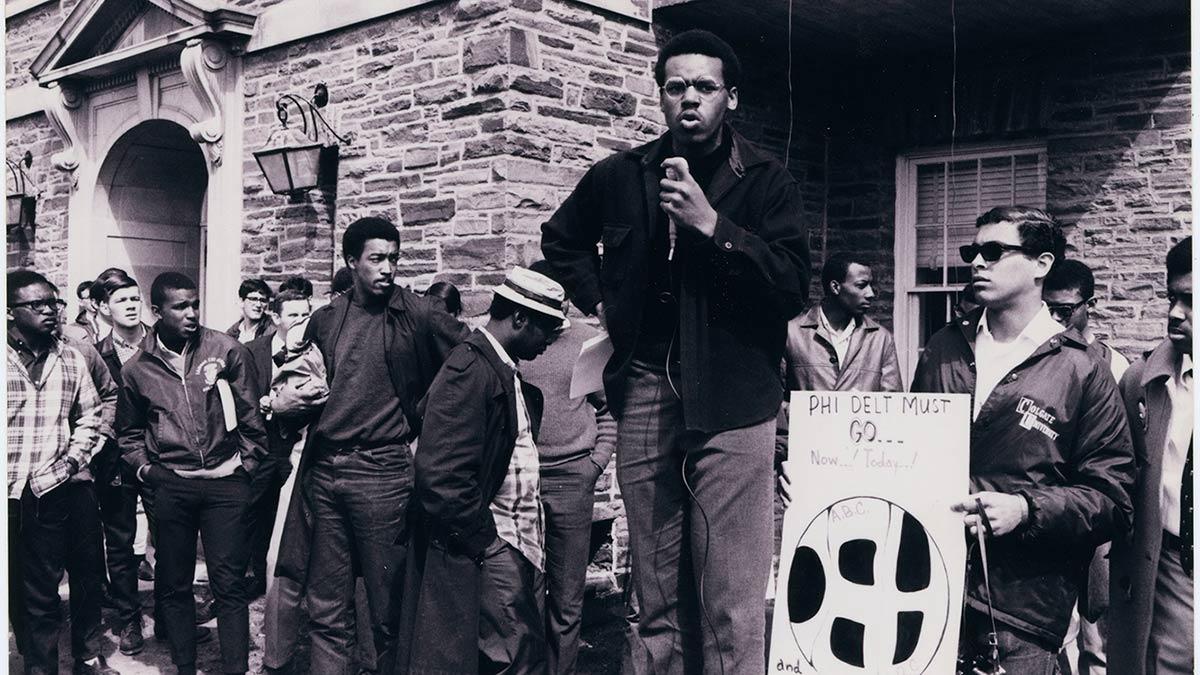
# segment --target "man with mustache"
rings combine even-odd
[[[1173,675],[1194,672],[1194,655],[1192,454],[1195,404],[1192,383],[1192,240],[1190,236],[1173,246],[1166,257],[1167,298],[1170,303],[1166,339],[1127,370],[1120,383],[1132,429],[1139,470],[1134,496],[1136,521],[1131,536],[1114,541],[1111,562],[1108,653],[1110,672],[1126,675]]]
[[[955,504],[973,541],[982,530],[987,536],[987,570],[979,549],[971,548],[959,653],[970,664],[998,661],[1008,672],[1052,675],[1093,550],[1129,528],[1132,516],[1129,494],[1133,476],[1133,452],[1126,418],[1110,369],[1089,353],[1086,337],[1055,322],[1042,298],[1043,282],[1056,261],[1062,260],[1066,243],[1057,220],[1041,209],[1015,206],[994,208],[978,218],[974,242],[960,249],[962,260],[971,266],[973,287],[981,307],[935,333],[923,351],[914,377],[913,392],[970,393],[973,401],[970,448],[970,497]],[[995,627],[988,618],[994,610]]]
[[[352,286],[329,304],[312,313],[304,337],[323,355],[329,388],[328,399],[307,416],[311,422],[281,540],[276,572],[304,585],[311,626],[311,673],[346,673],[351,653],[355,574],[361,574],[366,589],[377,660],[385,664],[396,644],[395,581],[403,578],[408,503],[413,490],[412,443],[422,426],[417,407],[449,352],[467,336],[468,329],[428,299],[392,284],[399,260],[400,233],[393,223],[378,217],[364,217],[348,225],[342,240],[342,256],[352,275]]]
[[[765,594],[771,559],[774,421],[784,394],[779,375],[788,321],[803,308],[809,282],[809,257],[798,188],[786,170],[728,126],[726,116],[738,107],[740,66],[731,47],[712,33],[690,30],[671,39],[660,52],[654,71],[668,132],[652,143],[606,158],[591,169],[543,229],[542,251],[578,308],[606,325],[615,351],[603,374],[607,399],[618,422],[617,472],[628,514],[634,576],[642,613],[639,629],[656,673],[712,672],[761,674],[764,670]]]
[[[201,537],[217,615],[221,672],[241,673],[248,669],[249,615],[244,576],[248,559],[244,515],[250,500],[251,476],[266,453],[266,436],[258,409],[256,378],[248,350],[234,338],[199,325],[199,293],[193,280],[178,272],[165,272],[157,276],[151,287],[151,307],[158,320],[144,347],[121,368],[122,394],[118,402],[117,427],[124,458],[137,478],[153,488],[157,550],[155,597],[157,613],[165,624],[172,660],[180,675],[192,675],[196,670],[195,600],[192,591],[196,561],[197,534]]]

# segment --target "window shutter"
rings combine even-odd
[[[948,268],[963,266],[957,253],[959,246],[971,243],[974,237],[975,221],[978,216],[997,206],[1020,205],[1045,208],[1046,170],[1043,155],[1033,153],[918,164],[917,168],[916,205],[916,267],[920,270],[937,271],[934,275],[917,273],[921,283],[950,283]],[[936,282],[928,276],[942,277]]]

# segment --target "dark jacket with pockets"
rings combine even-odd
[[[416,452],[412,541],[406,568],[395,673],[456,674],[478,672],[481,564],[485,550],[498,538],[490,504],[505,479],[518,434],[516,394],[512,369],[504,363],[483,333],[475,332],[447,358],[446,363],[429,390],[425,412],[425,429]],[[535,439],[538,434],[543,407],[541,391],[524,381],[521,386]]]
[[[1129,493],[1133,480],[1133,453],[1125,411],[1108,367],[1089,354],[1085,338],[1071,328],[1047,340],[999,382],[970,426],[970,490],[1024,495],[1030,505],[1030,521],[1012,533],[987,541],[991,590],[997,620],[1033,636],[1046,645],[1061,645],[1094,549],[1129,528],[1133,516]],[[983,309],[978,309],[932,336],[920,358],[911,391],[915,392],[975,394],[976,377],[974,344]],[[973,551],[967,589],[967,606],[987,612],[979,551]]]
[[[440,306],[406,289],[394,287],[384,317],[385,367],[413,434],[420,433],[421,424],[418,403],[424,396],[447,355],[470,333],[466,326],[443,311]],[[309,423],[310,431],[301,459],[281,538],[276,573],[302,583],[306,582],[312,520],[311,509],[304,498],[304,479],[318,449],[312,430],[317,428],[320,415],[319,411]],[[305,333],[305,340],[313,342],[323,354],[330,387],[337,376],[334,355],[354,291],[353,287],[349,292],[313,313]],[[409,442],[410,437],[396,442]]]
[[[115,436],[115,420],[114,423],[114,437],[106,442],[104,449],[93,458],[91,466],[96,485],[123,483],[134,484],[136,477],[132,469],[121,457],[121,450]],[[96,348],[117,388],[117,406],[120,407],[120,398],[124,396],[121,373],[122,365],[114,343],[111,332],[108,336],[96,343]],[[144,325],[146,336],[153,336],[152,326]]]
[[[800,192],[787,170],[726,125],[733,139],[729,161],[718,168],[705,193],[718,215],[714,236],[706,239],[693,232],[679,232],[674,263],[680,277],[679,340],[684,418],[687,429],[711,433],[744,427],[776,416],[783,397],[777,368],[783,356],[787,321],[803,308],[809,285],[810,263]],[[660,163],[672,153],[669,133],[650,143],[606,158],[592,167],[550,220],[543,225],[542,251],[578,308],[590,316],[603,301],[606,324],[615,350],[603,374],[608,403],[618,420],[624,409],[624,380],[637,346],[643,312],[647,307],[648,261],[657,228],[666,227],[667,219],[659,214]]]
[[[154,332],[148,335],[142,350],[121,368],[123,394],[118,401],[117,428],[123,457],[134,473],[148,461],[165,469],[195,470],[215,468],[239,452],[246,472],[253,472],[265,454],[265,436],[255,394],[258,390],[254,369],[244,346],[222,333],[201,326],[187,348],[184,373],[176,373],[163,355]],[[226,430],[223,411],[216,383],[219,379],[228,381],[233,395],[237,425],[232,432]]]

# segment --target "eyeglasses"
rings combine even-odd
[[[701,98],[708,98],[713,96],[724,88],[723,84],[704,79],[695,81],[689,81],[681,79],[672,79],[665,82],[659,89],[669,98],[674,99],[682,98],[686,93],[689,88],[694,88]]]
[[[35,312],[43,312],[48,309],[52,309],[56,312],[65,309],[67,305],[66,301],[54,297],[49,299],[41,299],[11,304],[9,308],[26,307]]]
[[[1064,322],[1071,318],[1077,310],[1085,305],[1090,306],[1094,304],[1096,298],[1088,298],[1076,303],[1048,304],[1048,310],[1054,319]]]
[[[977,255],[982,257],[985,262],[996,262],[1007,252],[1022,252],[1033,255],[1033,251],[1024,246],[1007,244],[991,241],[980,244],[972,244],[961,246],[959,250],[961,259],[966,263],[972,263]]]
[[[270,301],[266,298],[261,296],[255,296],[251,295],[245,297],[243,300],[259,304],[265,304]]]

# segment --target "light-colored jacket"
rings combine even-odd
[[[896,351],[891,333],[868,317],[864,317],[852,335],[844,364],[839,362],[830,336],[819,320],[820,304],[789,321],[785,355],[786,383],[788,390],[834,391],[901,392],[903,388]]]

